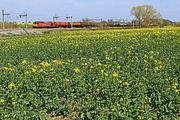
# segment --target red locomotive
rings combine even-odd
[[[33,28],[55,28],[56,27],[54,23],[52,22],[48,22],[36,21],[37,22],[33,22]]]

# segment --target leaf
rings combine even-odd
[[[84,117],[84,113],[82,113],[80,117],[82,120]]]
[[[88,112],[86,114],[88,119],[92,119],[91,114],[92,113]]]

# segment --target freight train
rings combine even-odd
[[[96,25],[96,23],[94,22],[90,22],[86,23],[82,22],[46,22],[40,21],[36,21],[34,22],[33,23],[33,28],[60,28],[58,27],[64,28],[68,28],[75,27],[76,28],[89,27],[92,26],[90,27],[95,27]]]
[[[130,24],[114,23],[110,22],[46,22],[40,21],[36,21],[34,22],[33,23],[33,28],[73,28],[71,27],[76,28],[91,27],[100,27],[104,26],[109,27],[132,27],[132,25]]]

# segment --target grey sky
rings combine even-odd
[[[0,9],[4,9],[7,10],[5,11],[12,14],[6,19],[10,21],[16,20],[16,21],[21,20],[23,19],[18,18],[18,14],[23,13],[23,11],[27,12],[28,14],[29,20],[33,21],[36,20],[46,20],[50,21],[52,20],[52,16],[56,15],[60,17],[61,19],[59,20],[64,20],[66,16],[73,16],[73,20],[80,20],[87,17],[90,18],[102,18],[106,20],[109,19],[124,19],[129,20],[133,19],[133,15],[132,17],[130,13],[132,7],[134,6],[141,5],[146,5],[144,4],[152,5],[162,14],[163,18],[165,18],[169,19],[173,21],[180,21],[180,14],[179,16],[180,8],[180,0],[127,0],[28,0],[30,1],[24,0],[0,0],[1,1],[0,5]],[[2,18],[0,15],[0,19]]]

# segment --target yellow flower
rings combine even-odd
[[[13,102],[12,101],[12,105],[15,105],[17,103]]]
[[[98,80],[95,80],[95,82],[98,82]]]
[[[145,54],[144,57],[147,58],[149,57]]]
[[[155,71],[159,71],[159,67],[155,67]]]
[[[164,67],[161,65],[158,67],[161,69]]]
[[[119,80],[120,85],[122,82],[122,80]]]
[[[150,51],[150,54],[154,54],[154,52],[152,51]]]
[[[127,86],[129,86],[129,83],[127,82],[123,83]]]
[[[59,60],[53,60],[52,62],[55,64],[59,65],[63,64],[63,62]]]
[[[102,65],[99,61],[98,66],[102,66]]]
[[[148,57],[151,59],[153,59],[153,56]]]
[[[173,85],[172,88],[175,89],[177,88],[176,85]]]
[[[0,103],[4,103],[5,101],[6,100],[0,99]]]
[[[177,93],[179,93],[180,91],[180,90],[177,89],[173,90]]]
[[[47,67],[51,66],[48,62],[44,62],[44,61],[39,64],[43,66],[43,67]]]
[[[8,67],[5,67],[2,69],[7,70],[8,70]]]
[[[117,69],[120,69],[120,66],[117,66]]]
[[[108,74],[104,72],[104,74],[107,78]]]
[[[74,69],[75,73],[80,73],[80,69],[78,68],[76,68]]]
[[[101,90],[98,88],[95,90],[98,92]]]
[[[108,65],[107,68],[110,68],[111,66],[112,65]]]
[[[25,71],[25,75],[29,75],[30,74],[29,71]]]
[[[111,75],[114,77],[118,77],[118,73],[116,72],[115,72]]]
[[[94,60],[91,58],[89,58],[90,63],[92,61]]]
[[[33,71],[31,72],[36,72],[37,67],[34,65],[33,65],[31,69]]]
[[[1,69],[9,71],[14,71],[14,69],[10,67],[8,68],[9,67],[4,67]]]
[[[36,69],[32,68],[32,71],[35,72],[36,72]]]
[[[91,69],[95,67],[91,66],[90,66]]]
[[[40,68],[40,72],[43,72],[45,70],[41,69]]]
[[[15,89],[16,91],[16,87],[14,83],[11,83],[7,86],[11,89]]]
[[[24,60],[20,63],[24,65],[28,64],[28,61]]]

